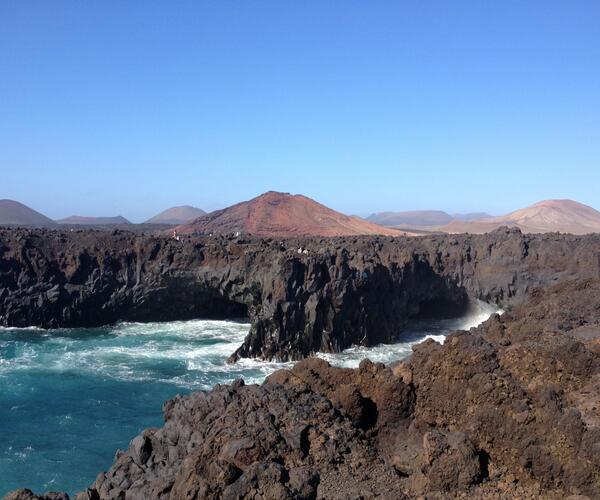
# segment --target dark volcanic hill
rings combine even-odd
[[[206,215],[197,219],[190,223],[179,226],[177,230],[184,234],[194,233],[209,234],[229,234],[239,232],[256,236],[269,237],[318,236],[383,235],[401,235],[398,231],[368,222],[357,217],[351,217],[335,211],[305,196],[271,191],[252,199]]]
[[[60,224],[69,225],[96,226],[95,225],[103,226],[114,225],[132,224],[131,222],[125,218],[121,216],[107,217],[90,217],[73,215],[69,217],[55,221]]]
[[[39,227],[52,227],[57,225],[54,221],[40,213],[23,204],[13,200],[4,199],[0,201],[0,225]]]
[[[438,229],[445,232],[456,233],[466,232],[478,234],[492,231],[502,226],[516,227],[527,233],[537,233],[556,232],[576,234],[586,234],[600,232],[600,212],[589,206],[570,200],[545,200],[526,208],[515,211],[503,216],[485,218],[466,222],[454,221]]]
[[[163,211],[146,221],[149,224],[160,224],[179,225],[191,221],[204,215],[207,215],[205,211],[199,208],[188,205],[172,207]]]

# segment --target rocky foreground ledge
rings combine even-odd
[[[126,451],[118,451],[112,468],[100,474],[90,488],[76,496],[77,500],[108,499],[187,499],[214,498],[239,499],[387,498],[594,499],[600,496],[600,281],[590,279],[565,282],[532,293],[524,303],[468,332],[456,332],[442,345],[429,340],[415,347],[412,357],[390,368],[364,360],[359,369],[334,368],[314,357],[297,363],[293,369],[276,372],[261,385],[245,386],[242,381],[170,400],[164,406],[165,424],[161,429],[148,429],[132,441]],[[67,499],[66,494],[35,495],[25,489],[7,495],[6,500]]]

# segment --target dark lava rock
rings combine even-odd
[[[600,326],[599,236],[525,236],[515,231],[499,231],[490,235],[417,238],[413,240],[364,238],[302,242],[309,253],[298,257],[273,242],[254,240],[241,244],[224,239],[177,242],[121,234],[109,237],[105,247],[87,233],[81,233],[88,249],[72,261],[67,250],[79,240],[68,238],[50,252],[48,240],[62,233],[15,233],[0,245],[4,322],[51,318],[48,291],[58,285],[59,319],[95,318],[89,300],[115,318],[150,317],[154,306],[164,300],[166,315],[177,313],[172,300],[181,294],[183,309],[194,315],[220,303],[224,314],[234,303],[246,306],[254,326],[240,353],[283,358],[305,355],[317,349],[336,350],[356,341],[375,342],[402,332],[397,322],[412,316],[431,315],[458,304],[462,293],[504,304],[508,310],[468,332],[454,332],[442,345],[430,340],[416,346],[411,357],[390,367],[366,361],[357,369],[333,368],[320,359],[308,359],[270,376],[261,386],[245,386],[242,381],[170,400],[164,405],[165,423],[162,428],[144,430],[78,500],[216,498],[394,498],[585,499],[600,498]],[[22,490],[8,498],[41,498]],[[98,254],[108,252],[101,265]],[[382,335],[374,329],[380,321]]]
[[[101,499],[136,498],[316,498],[319,486],[337,488],[328,473],[336,469],[341,476],[358,476],[367,464],[379,474],[360,483],[373,492],[382,492],[391,485],[400,488],[399,478],[372,450],[366,437],[330,400],[314,392],[297,387],[272,384],[261,386],[246,386],[239,382],[228,386],[217,386],[214,390],[176,398],[165,404],[165,425],[162,429],[146,431],[132,441],[127,451],[121,454],[108,472],[99,475],[92,489]],[[379,483],[381,476],[387,480],[384,485]]]
[[[121,320],[156,321],[208,318],[248,317],[252,324],[250,334],[231,358],[252,357],[283,360],[300,359],[316,352],[337,352],[353,345],[373,345],[400,339],[409,317],[439,317],[463,314],[470,297],[507,306],[520,303],[535,289],[570,280],[600,277],[600,236],[524,235],[514,229],[503,229],[484,235],[441,235],[415,238],[369,237],[307,238],[280,242],[268,239],[238,239],[219,237],[184,237],[177,239],[122,232],[0,229],[0,325],[55,327],[97,326]]]
[[[3,500],[69,500],[69,496],[64,493],[58,493],[52,492],[39,495],[34,494],[31,490],[25,489],[20,489],[5,495]]]

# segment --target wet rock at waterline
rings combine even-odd
[[[315,238],[282,241],[215,237],[191,237],[173,238],[135,235],[127,232],[16,230],[0,230],[0,324],[7,326],[93,326],[119,321],[161,321],[200,318],[249,317],[251,331],[231,361],[244,357],[284,360],[299,359],[316,352],[338,352],[353,345],[371,346],[400,339],[409,318],[461,315],[471,297],[507,306],[522,301],[535,288],[570,279],[599,277],[600,235],[578,237],[566,235],[523,235],[517,230],[502,229],[486,235],[448,235],[417,238],[365,237]]]

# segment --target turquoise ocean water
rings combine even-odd
[[[112,462],[117,448],[125,449],[129,441],[143,429],[162,425],[162,403],[175,395],[204,389],[242,377],[248,383],[260,383],[269,373],[292,364],[244,360],[233,365],[227,364],[226,359],[242,341],[249,328],[248,323],[233,321],[194,320],[182,322],[156,323],[129,323],[100,328],[43,330],[37,329],[0,329],[0,496],[17,487],[27,487],[36,491],[66,491],[72,494],[92,484],[97,473],[108,468]],[[414,323],[401,343],[370,348],[351,348],[339,354],[320,355],[333,364],[354,367],[364,358],[385,362],[404,358],[410,353],[412,345],[428,337],[441,341],[452,330],[474,326],[488,317],[495,309],[482,303],[471,314],[461,319]]]

